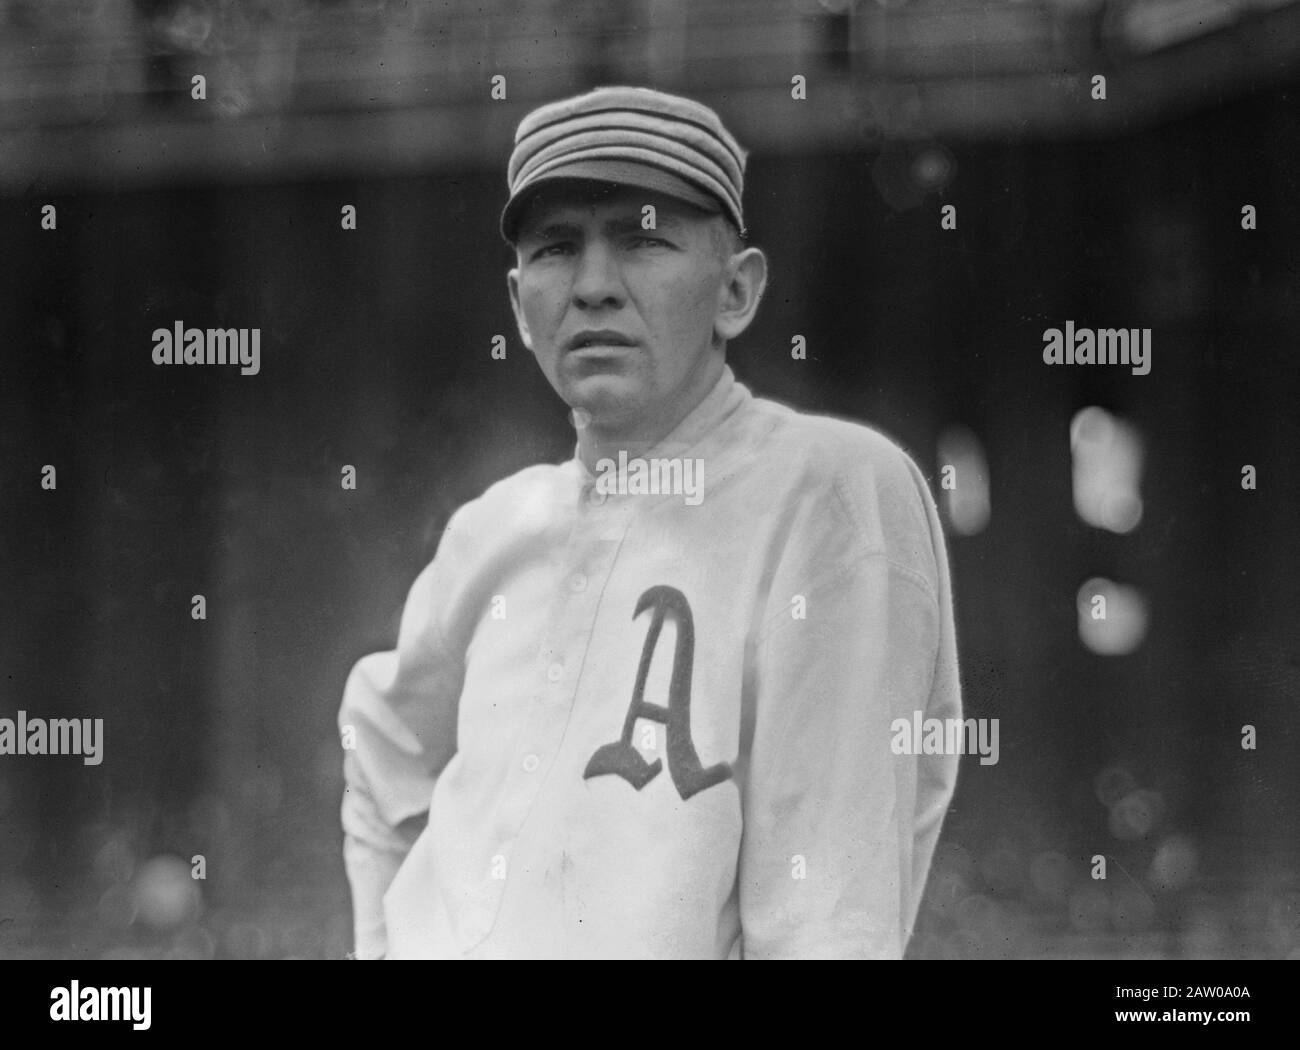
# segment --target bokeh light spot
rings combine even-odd
[[[1130,532],[1141,522],[1143,503],[1139,492],[1144,454],[1142,440],[1135,427],[1097,406],[1090,406],[1077,412],[1070,426],[1070,441],[1073,463],[1073,496],[1076,512],[1083,521],[1092,526],[1122,534]]]
[[[1124,797],[1111,807],[1109,826],[1112,834],[1122,840],[1129,841],[1145,837],[1153,830],[1162,816],[1164,805],[1162,796],[1157,792],[1147,789],[1137,789]]]
[[[940,434],[937,444],[940,467],[939,489],[942,508],[953,530],[963,536],[977,535],[987,527],[991,514],[988,464],[980,441],[968,427],[953,423]],[[945,482],[945,476],[952,480]]]
[[[1119,584],[1104,578],[1096,577],[1086,581],[1080,588],[1077,597],[1078,629],[1081,642],[1090,650],[1101,655],[1124,655],[1134,652],[1144,641],[1148,626],[1147,602],[1136,587]]]
[[[190,866],[178,857],[160,854],[142,865],[134,881],[134,901],[139,919],[148,926],[161,930],[181,925],[197,914],[200,904],[200,893],[197,882],[192,878]]]

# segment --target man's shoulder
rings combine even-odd
[[[577,468],[574,459],[559,464],[547,463],[530,465],[492,483],[479,495],[461,504],[451,516],[446,528],[471,535],[500,531],[505,527],[526,526],[530,523],[540,525],[549,520],[551,510],[559,506],[563,493],[572,489]]]
[[[807,508],[809,528],[815,533],[815,546],[828,552],[846,544],[862,555],[881,555],[923,580],[931,591],[937,586],[937,516],[928,481],[908,451],[891,436],[865,423],[797,410],[779,402],[755,398],[758,424],[754,438],[755,460],[761,462],[769,493],[780,491]]]
[[[929,491],[924,475],[911,455],[901,443],[883,431],[864,422],[800,410],[771,399],[755,397],[754,404],[761,437],[757,451],[771,463],[799,473],[805,480],[822,482],[828,488],[840,487],[848,491],[900,487],[905,492]]]

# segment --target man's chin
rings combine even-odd
[[[638,415],[639,403],[636,385],[629,377],[613,374],[604,374],[583,377],[570,383],[564,394],[564,400],[579,418],[604,428],[616,428]]]

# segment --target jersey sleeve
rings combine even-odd
[[[437,775],[455,751],[457,705],[463,676],[463,656],[447,646],[441,618],[453,568],[459,559],[458,516],[453,516],[433,561],[421,572],[408,592],[395,649],[365,656],[356,663],[348,677],[337,719],[344,750],[345,785],[341,809],[345,864],[352,892],[357,957],[380,957],[387,949],[381,900],[418,834],[419,818],[427,813]]]
[[[894,754],[897,719],[960,717],[961,706],[945,549],[936,512],[920,472],[902,454],[887,480],[847,492],[835,483],[800,514],[775,571],[766,615],[755,645],[749,749],[743,792],[745,829],[741,850],[739,890],[744,958],[900,958],[907,945],[942,822],[955,787],[958,755]]]

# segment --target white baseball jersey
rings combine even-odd
[[[956,755],[895,755],[890,746],[894,718],[960,718],[959,682],[946,551],[933,501],[918,467],[894,444],[866,426],[801,413],[754,395],[727,369],[710,393],[642,463],[690,460],[702,473],[702,500],[671,492],[644,494],[635,482],[610,495],[579,459],[525,469],[494,485],[452,516],[435,558],[412,585],[395,650],[362,658],[348,679],[339,719],[345,742],[344,853],[353,890],[359,955],[404,957],[901,957],[956,779]],[[427,825],[414,841],[402,824],[428,812]]]

